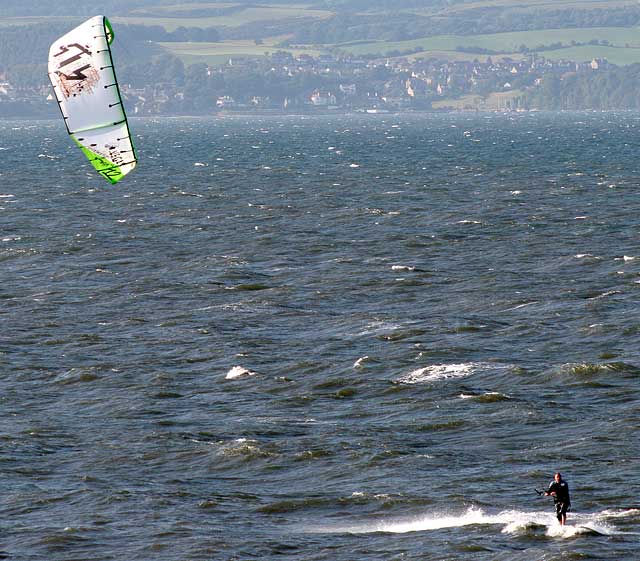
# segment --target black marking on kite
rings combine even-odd
[[[58,75],[68,80],[74,80],[81,81],[87,79],[87,75],[82,72],[92,66],[88,64],[84,66],[77,69],[71,74],[66,74],[60,71],[56,71]]]
[[[80,51],[80,52],[72,56],[60,63],[59,68],[61,68],[78,60],[85,55],[91,55],[91,51],[81,45],[77,43],[73,43],[67,46],[60,46],[60,52],[54,55],[54,57],[60,56],[69,52],[70,48],[74,47]]]

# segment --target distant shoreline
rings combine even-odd
[[[640,113],[640,109],[615,109],[603,110],[599,109],[545,110],[533,109],[527,110],[503,110],[403,110],[380,112],[352,111],[298,112],[294,113],[274,111],[252,111],[248,112],[236,111],[229,111],[206,114],[171,114],[145,115],[128,115],[128,120],[161,119],[202,119],[238,117],[244,118],[259,117],[315,117],[338,116],[369,116],[373,117],[411,115],[498,115],[539,114],[590,114],[625,113],[636,114]],[[57,115],[50,115],[25,114],[13,116],[0,115],[0,122],[4,122],[24,120],[37,121],[57,121],[61,118]]]

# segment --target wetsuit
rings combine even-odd
[[[557,482],[553,481],[546,492],[550,494],[555,491],[554,500],[556,508],[556,514],[559,521],[561,521],[563,517],[566,517],[566,514],[570,506],[570,497],[568,484],[564,481]]]

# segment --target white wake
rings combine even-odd
[[[640,510],[604,511],[597,513],[569,513],[567,525],[562,528],[552,512],[528,512],[507,510],[494,514],[487,514],[482,508],[470,507],[467,511],[459,515],[444,513],[431,513],[410,518],[387,518],[359,523],[342,525],[332,524],[304,529],[308,532],[319,533],[342,533],[363,534],[380,532],[391,533],[399,533],[420,532],[469,526],[492,525],[502,526],[501,533],[518,535],[538,531],[554,538],[570,538],[584,534],[616,535],[625,533],[616,529],[611,522],[614,519],[640,515]]]

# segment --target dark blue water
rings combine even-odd
[[[639,114],[413,115],[132,120],[140,167],[114,188],[96,174],[57,121],[0,123],[0,550],[6,559],[197,560],[615,560],[640,558],[639,470],[640,374]],[[556,525],[552,502],[535,494],[560,469],[572,488],[573,507],[565,530]]]

